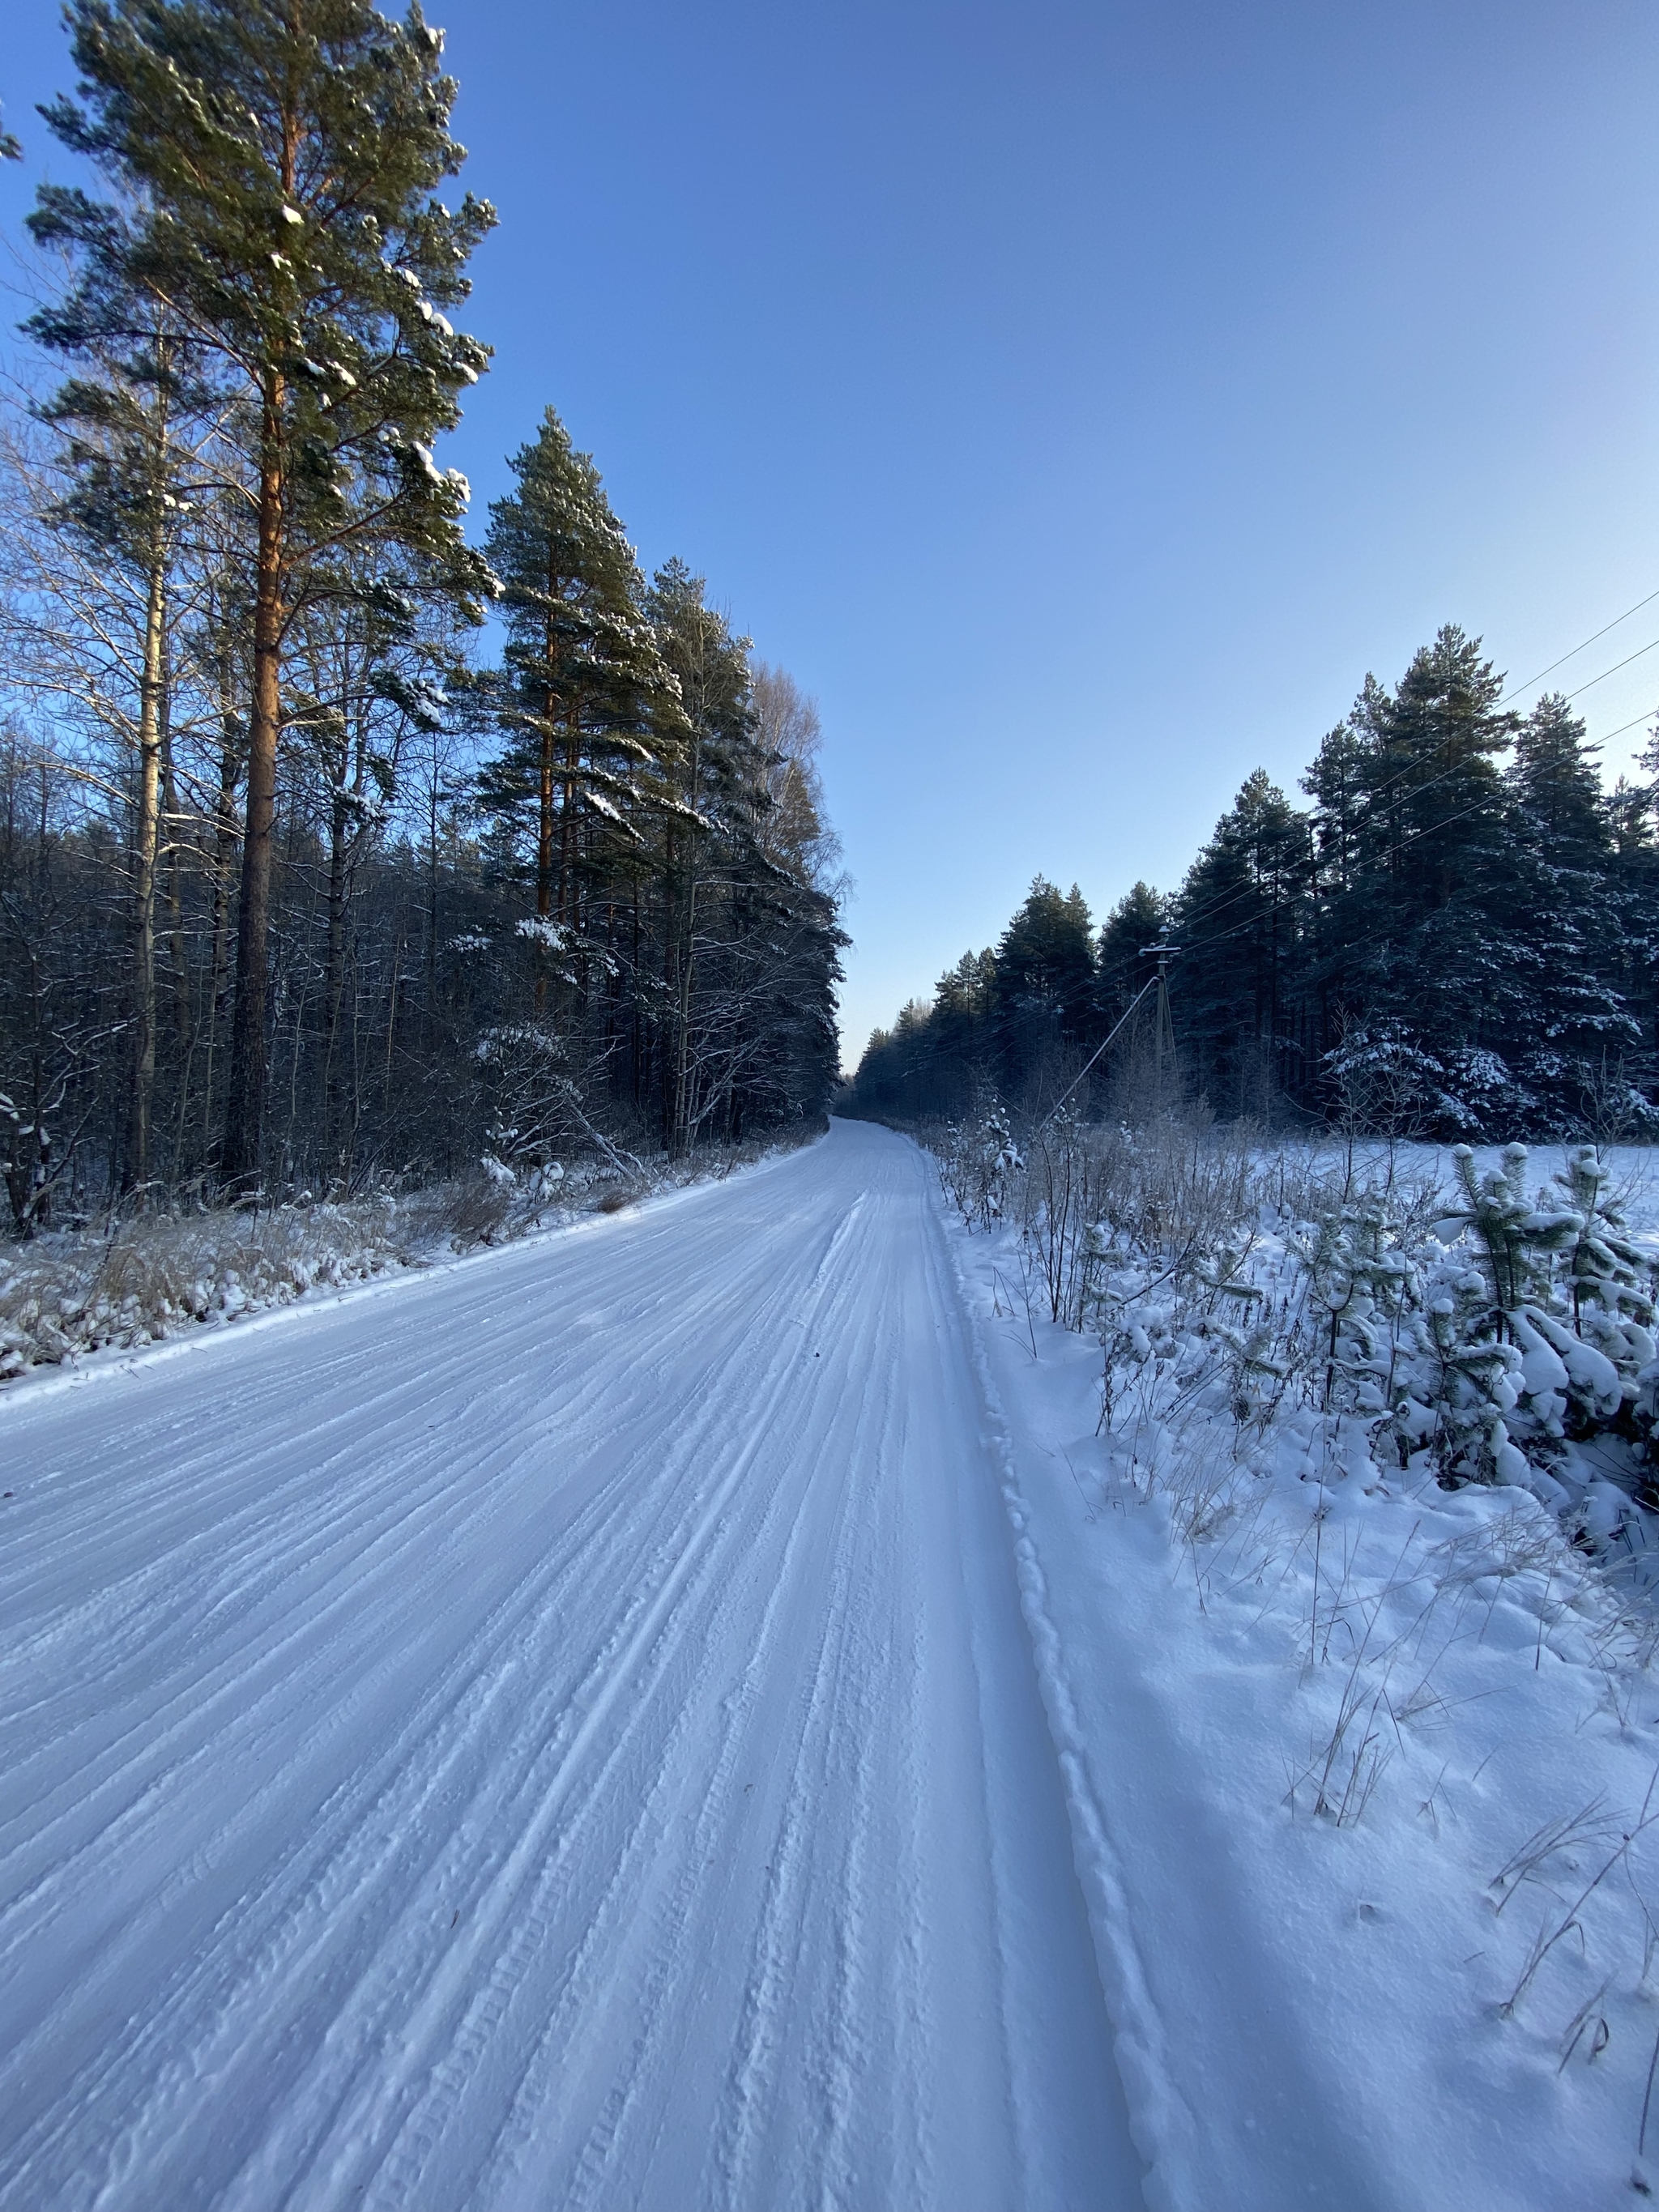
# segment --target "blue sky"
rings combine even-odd
[[[1038,870],[1107,907],[1139,875],[1168,888],[1252,768],[1292,782],[1370,670],[1392,678],[1443,619],[1462,621],[1518,680],[1659,587],[1659,231],[1653,118],[1659,111],[1659,12],[1646,0],[1376,0],[1309,4],[774,5],[433,0],[459,79],[468,183],[498,203],[502,225],[479,256],[470,325],[497,355],[447,457],[471,476],[479,513],[549,399],[593,454],[647,565],[684,554],[744,630],[820,700],[831,805],[856,882],[844,1024],[847,1053],[966,948],[992,940]],[[0,177],[0,222],[14,229],[51,146],[31,107],[69,80],[55,5],[11,0],[0,92],[30,160]],[[1584,692],[1593,735],[1659,704],[1659,650]],[[1581,684],[1659,636],[1656,600],[1553,678]],[[1609,743],[1608,763],[1626,765],[1640,729]]]

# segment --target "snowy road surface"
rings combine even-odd
[[[1139,2207],[1140,2185],[957,1292],[921,1154],[884,1131],[841,1123],[815,1148],[649,1208],[0,1403],[6,1545],[0,2203],[8,2208],[434,2208]]]

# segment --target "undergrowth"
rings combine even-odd
[[[1540,1176],[1520,1146],[1483,1164],[1466,1146],[1443,1155],[1264,1141],[1260,1132],[1173,1116],[1140,1129],[1088,1126],[1063,1115],[1023,1132],[994,1106],[964,1125],[926,1130],[945,1194],[966,1226],[1006,1232],[996,1280],[1026,1316],[1060,1323],[1099,1345],[1099,1426],[1123,1497],[1157,1505],[1200,1604],[1244,1650],[1265,1635],[1297,1674],[1295,1737],[1282,1741],[1287,1814],[1346,1832],[1384,1802],[1435,1835],[1476,1785],[1492,1729],[1470,1700],[1503,1695],[1540,1669],[1585,1688],[1585,1714],[1613,1741],[1646,1756],[1659,1623],[1657,1261],[1634,1231],[1607,1158],[1583,1146]],[[1493,1919],[1531,1909],[1536,1925],[1491,1991],[1490,2011],[1568,2064],[1599,2064],[1613,2038],[1656,2037],[1646,2106],[1630,2124],[1633,2148],[1659,2137],[1659,2039],[1649,2025],[1659,1919],[1648,1898],[1659,1801],[1658,1772],[1644,1801],[1620,1806],[1590,1792],[1523,1838],[1490,1877]]]
[[[94,1351],[134,1348],[255,1310],[288,1304],[317,1289],[341,1288],[449,1255],[507,1242],[589,1212],[614,1213],[656,1191],[719,1176],[821,1133],[817,1127],[696,1154],[690,1160],[595,1158],[515,1172],[491,1156],[465,1179],[421,1190],[380,1189],[346,1200],[314,1201],[305,1194],[276,1207],[121,1214],[16,1243],[0,1243],[0,1382]]]

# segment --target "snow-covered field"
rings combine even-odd
[[[1348,1477],[1295,1450],[1293,1424],[1249,1464],[1219,1428],[1098,1433],[1100,1350],[1010,1297],[1011,1242],[947,1220],[927,1156],[881,1128],[840,1123],[814,1148],[551,1237],[36,1383],[0,1401],[7,1752],[0,2203],[9,2207],[1150,2207],[1191,2212],[1510,2212],[1630,2202],[1659,2009],[1649,1990],[1658,1707],[1621,1595],[1529,1494]]]

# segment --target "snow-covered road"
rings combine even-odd
[[[5,1750],[0,2203],[11,2209],[634,2207],[1138,2208],[1141,2189],[960,1299],[921,1153],[883,1130],[839,1123],[822,1145],[645,1210],[158,1353],[2,1404]]]

